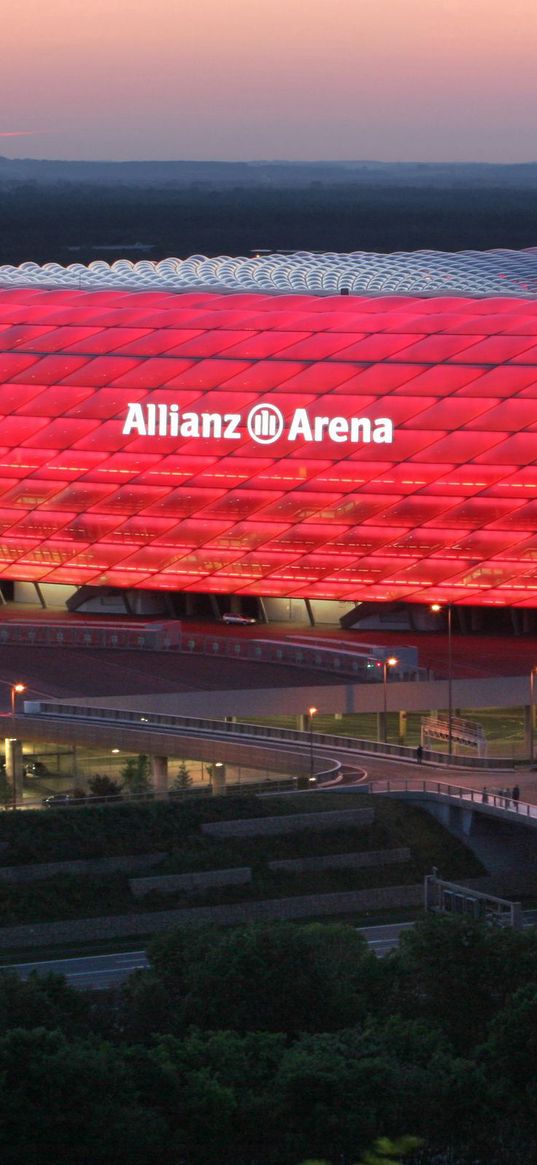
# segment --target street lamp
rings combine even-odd
[[[383,673],[383,740],[386,744],[388,737],[387,702],[387,687],[388,667],[393,667],[397,665],[399,661],[394,657],[389,657],[382,661]]]
[[[529,721],[529,758],[530,764],[533,764],[534,758],[534,687],[535,689],[534,679],[537,672],[537,666],[533,666],[530,672],[530,698]]]
[[[27,690],[25,685],[19,682],[11,685],[11,714],[14,718],[16,711],[16,695],[21,694]]]
[[[312,706],[308,708],[308,712],[309,732],[310,738],[310,783],[314,783],[314,749],[313,726],[313,719],[318,710],[316,707]]]
[[[448,639],[448,756],[449,762],[451,762],[453,749],[453,745],[452,722],[453,718],[452,683],[453,676],[452,659],[452,603],[446,603],[447,617]],[[437,613],[442,612],[442,606],[437,603],[433,603],[430,608],[432,612]]]

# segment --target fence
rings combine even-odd
[[[169,789],[165,798],[153,791],[137,794],[124,792],[107,796],[91,795],[74,796],[67,800],[46,804],[47,798],[36,800],[24,799],[22,803],[0,805],[0,811],[27,810],[39,810],[46,809],[63,812],[82,808],[120,804],[124,805],[145,803],[163,799],[174,801],[211,796],[212,786],[205,785],[198,787],[189,787],[184,790]],[[225,784],[225,792],[227,796],[248,796],[271,793],[272,795],[300,791],[305,783],[310,787],[308,778],[292,776],[284,778],[270,777],[261,782],[244,784]],[[315,781],[316,786],[322,785],[322,781],[335,774],[336,764],[327,772],[317,774]]]
[[[479,757],[486,755],[487,745],[484,729],[480,723],[456,716],[440,715],[436,714],[423,719],[421,723],[421,736],[422,744],[426,744],[431,740],[451,741],[454,746],[461,745],[468,748],[476,749]]]
[[[371,781],[368,786],[369,791],[375,794],[387,794],[408,793],[432,795],[440,799],[444,798],[448,802],[475,808],[480,811],[488,813],[492,810],[500,810],[507,819],[525,819],[537,822],[537,805],[524,802],[513,798],[508,791],[495,792],[484,788],[479,790],[430,780],[387,779]]]

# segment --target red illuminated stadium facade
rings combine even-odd
[[[253,596],[292,596],[335,600],[537,607],[537,300],[523,292],[480,298],[462,295],[356,294],[275,294],[261,291],[85,289],[0,284],[0,466],[1,580]]]

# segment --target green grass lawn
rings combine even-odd
[[[457,715],[482,725],[492,753],[494,743],[522,747],[525,741],[524,714],[522,707],[508,709],[457,709]],[[374,741],[378,740],[380,731],[379,718],[376,713],[360,713],[344,714],[340,717],[319,713],[314,720],[314,732]],[[392,743],[404,743],[415,748],[420,741],[422,719],[427,714],[407,713],[405,740],[400,734],[399,713],[388,713],[388,741]],[[252,719],[243,722],[292,729],[297,729],[297,716],[280,717]]]

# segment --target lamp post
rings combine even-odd
[[[11,685],[11,714],[13,718],[16,713],[16,696],[26,691],[26,685],[19,682]]]
[[[313,719],[318,710],[316,707],[312,706],[308,708],[309,735],[310,739],[310,775],[309,779],[311,784],[313,784],[314,778],[314,748],[313,725]]]
[[[452,731],[453,711],[452,688],[453,673],[452,660],[452,603],[446,603],[447,617],[448,641],[448,756],[449,762],[451,762],[453,750],[453,735]],[[437,603],[433,603],[430,608],[434,613],[438,613],[442,611],[442,606]]]
[[[535,675],[537,671],[537,667],[533,666],[530,672],[530,697],[529,720],[529,759],[531,765],[534,761],[534,703]]]
[[[399,663],[398,659],[394,657],[389,657],[382,661],[383,673],[383,740],[386,744],[388,737],[387,700],[387,687],[388,667],[394,667]]]

